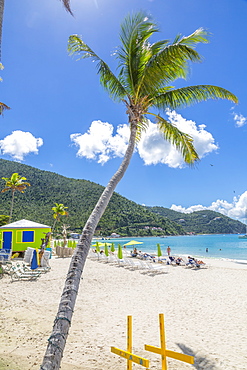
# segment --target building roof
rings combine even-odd
[[[43,224],[40,224],[35,222],[23,219],[6,225],[1,226],[0,229],[4,229],[21,228],[49,228],[51,227]]]

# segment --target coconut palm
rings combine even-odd
[[[64,215],[68,216],[68,212],[65,210],[69,207],[65,207],[64,204],[61,204],[55,203],[55,205],[56,206],[52,207],[53,215],[53,217],[55,220],[52,228],[53,232],[57,221],[58,223],[61,219],[61,216],[65,216]]]
[[[202,59],[195,49],[197,43],[208,43],[208,33],[202,29],[197,30],[189,36],[185,37],[177,36],[172,44],[167,40],[151,43],[150,38],[159,30],[156,25],[143,11],[132,15],[127,16],[121,26],[120,36],[121,44],[115,55],[119,63],[119,72],[118,77],[112,72],[107,64],[76,34],[69,37],[68,51],[72,54],[79,55],[81,59],[89,58],[96,63],[101,83],[113,100],[121,102],[126,106],[130,132],[129,143],[123,160],[119,168],[108,183],[84,227],[83,231],[72,258],[58,310],[41,369],[59,369],[72,317],[81,276],[94,232],[99,221],[118,183],[123,176],[129,164],[136,144],[148,125],[147,115],[154,117],[158,128],[165,139],[174,145],[181,152],[186,163],[191,165],[199,159],[193,144],[192,138],[174,126],[158,113],[154,113],[155,108],[161,112],[168,108],[173,109],[185,106],[211,98],[216,99],[220,98],[227,99],[236,103],[237,99],[235,95],[224,89],[216,86],[206,85],[193,86],[176,89],[171,86],[172,82],[178,78],[186,78],[188,71],[189,62],[196,62]]]
[[[11,189],[12,195],[10,212],[9,221],[11,221],[13,209],[15,192],[18,191],[22,193],[23,193],[27,186],[31,186],[29,185],[31,184],[25,181],[26,179],[25,177],[21,177],[18,173],[13,173],[10,178],[8,178],[2,177],[3,180],[5,180],[5,188],[1,191],[2,193],[7,191]]]

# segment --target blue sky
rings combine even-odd
[[[201,160],[193,169],[186,167],[172,147],[162,142],[151,121],[149,130],[137,149],[125,176],[116,189],[118,193],[140,204],[162,206],[186,212],[193,210],[208,208],[239,219],[244,217],[247,204],[246,140],[247,128],[246,60],[247,56],[246,33],[247,1],[237,0],[70,0],[75,17],[69,16],[59,0],[7,0],[5,6],[3,30],[2,61],[5,68],[1,73],[3,80],[1,84],[1,100],[12,108],[0,120],[0,138],[1,158],[20,162],[69,177],[84,179],[105,185],[117,169],[126,146],[127,120],[124,106],[113,102],[100,85],[94,64],[87,60],[78,61],[67,54],[67,39],[72,34],[78,34],[115,71],[116,63],[112,55],[119,43],[118,35],[120,23],[129,12],[144,10],[153,16],[161,31],[154,40],[168,39],[173,40],[177,34],[189,35],[201,26],[211,32],[210,43],[200,45],[197,49],[204,58],[202,63],[193,64],[187,81],[176,81],[175,86],[203,84],[217,85],[232,91],[239,99],[239,104],[235,105],[228,101],[208,101],[174,112],[167,112],[167,118],[192,135]]]

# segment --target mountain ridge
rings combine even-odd
[[[4,188],[5,182],[1,177],[10,177],[12,173],[17,172],[22,176],[26,177],[31,186],[27,188],[23,194],[18,192],[15,197],[12,221],[24,218],[49,225],[53,224],[53,213],[51,209],[55,203],[63,203],[68,209],[69,217],[62,217],[64,223],[70,226],[71,231],[81,232],[85,223],[103,191],[104,187],[88,180],[69,178],[54,172],[41,170],[31,166],[17,162],[0,159],[1,189]],[[105,212],[100,221],[96,231],[97,235],[108,236],[113,232],[120,234],[122,236],[141,236],[182,235],[188,233],[245,233],[245,227],[242,223],[212,211],[205,217],[191,216],[161,207],[146,207],[129,200],[117,193],[115,191]],[[0,213],[9,215],[11,196],[10,192],[1,193],[0,209]],[[219,217],[217,223],[212,220],[216,218]]]

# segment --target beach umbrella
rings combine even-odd
[[[113,254],[115,250],[114,246],[114,243],[111,243],[111,251]]]
[[[120,244],[118,244],[118,259],[123,259],[123,257],[122,248]]]
[[[38,268],[37,253],[37,252],[34,248],[31,264],[31,269],[34,270]]]
[[[91,246],[93,247],[97,247],[97,244],[99,248],[100,247],[105,246],[106,243],[108,246],[111,246],[111,243],[108,243],[96,242],[97,243]]]
[[[161,248],[159,242],[157,245],[157,254],[159,258],[160,256],[161,258],[162,254]]]
[[[108,258],[109,255],[107,243],[105,243],[105,254]]]
[[[128,246],[140,244],[143,244],[143,242],[140,242],[138,241],[133,240],[123,245]]]
[[[100,253],[100,243],[98,242],[97,241],[95,246],[96,248],[96,252],[99,253]],[[102,244],[102,243],[101,242],[101,244]]]

